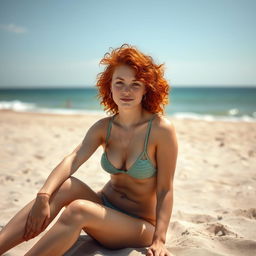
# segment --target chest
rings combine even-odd
[[[118,129],[114,130],[114,128],[108,143],[105,148],[106,160],[111,165],[115,168],[122,170],[129,170],[143,164],[156,166],[156,159],[155,155],[156,151],[156,147],[153,141],[152,135],[149,142],[149,138],[145,135],[145,131],[144,129],[127,132],[119,131]],[[143,160],[146,160],[150,163],[143,162]]]
[[[127,130],[117,127],[112,127],[111,135],[110,135],[108,143],[105,146],[108,152],[109,151],[117,151],[122,155],[126,155],[126,156],[137,150],[141,152],[144,148],[146,140],[147,135],[145,129],[146,127],[141,126],[143,127],[139,127],[132,129]]]

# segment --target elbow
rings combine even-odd
[[[80,166],[77,160],[75,155],[74,154],[70,154],[70,155],[65,156],[63,160],[63,162],[67,168],[68,170],[69,168],[70,175],[74,173],[79,167]]]
[[[71,154],[66,155],[63,159],[63,162],[69,163],[73,163],[75,160],[75,156],[73,153]]]
[[[157,188],[157,195],[158,197],[162,197],[168,194],[170,195],[171,194],[172,196],[173,192],[173,183],[172,181],[164,184],[159,184],[159,186]]]
[[[167,196],[173,196],[173,189],[172,187],[170,188],[166,188],[162,189],[157,192],[157,198],[163,198]]]

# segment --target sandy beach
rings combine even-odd
[[[178,256],[256,256],[256,122],[241,122],[190,120],[184,120],[167,117],[175,125],[179,144],[179,151],[174,184],[174,207],[168,231],[166,244],[172,254]],[[4,226],[11,217],[28,202],[33,199],[49,174],[55,166],[81,142],[89,127],[100,118],[105,116],[100,114],[88,115],[58,115],[27,113],[7,111],[0,111],[0,227]],[[107,250],[100,246],[83,232],[81,237],[67,255],[114,255],[129,256],[145,255],[145,249],[129,248],[115,251]],[[81,166],[74,176],[80,179],[97,191],[109,180],[109,174],[103,171],[100,165],[100,156],[103,148],[99,148],[89,160]],[[41,236],[20,245],[5,254],[11,256],[22,256]]]

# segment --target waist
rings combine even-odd
[[[113,204],[121,209],[142,217],[145,216],[152,218],[156,217],[155,216],[156,202],[156,197],[151,195],[152,196],[148,195],[146,199],[145,196],[137,196],[136,199],[128,196],[125,193],[121,192],[112,186],[111,181],[109,181],[104,187],[101,192],[108,198],[109,202]]]

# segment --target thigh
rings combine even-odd
[[[59,210],[64,206],[66,206],[75,200],[80,199],[88,200],[99,204],[103,204],[101,198],[100,193],[97,193],[86,184],[80,180],[72,176],[64,182],[53,194],[51,197],[50,204],[51,208],[53,208],[58,211]]]
[[[90,211],[90,215],[94,215],[93,216],[83,229],[86,233],[96,240],[105,247],[112,249],[117,249],[131,247],[143,247],[150,246],[152,242],[155,228],[152,224],[142,218],[138,218],[130,216],[126,214],[99,204],[95,204],[92,208],[94,212]]]

